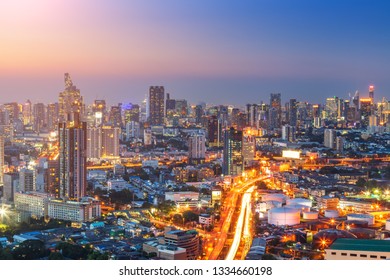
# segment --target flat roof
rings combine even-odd
[[[350,239],[346,238],[346,239],[341,238],[336,240],[335,240],[331,246],[328,248],[331,250],[339,250],[362,251],[369,251],[386,252],[390,252],[390,240],[381,240],[359,239]]]

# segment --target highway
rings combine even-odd
[[[244,236],[249,236],[250,232],[249,233],[250,213],[251,209],[250,208],[251,195],[254,190],[254,187],[250,187],[244,194],[242,198],[241,207],[241,211],[238,219],[236,228],[232,244],[225,259],[226,260],[234,260],[235,257],[241,241],[241,237],[244,230]]]
[[[238,194],[244,193],[243,197],[246,197],[246,193],[250,187],[254,185],[257,181],[266,179],[269,176],[263,176],[253,179],[249,180],[241,185],[235,187],[231,189],[224,202],[225,209],[221,215],[221,221],[222,225],[221,229],[219,233],[213,233],[212,235],[217,238],[217,242],[214,246],[209,256],[206,255],[206,259],[212,260],[216,260],[220,257],[222,250],[226,244],[227,238],[232,221],[232,218],[237,206],[238,200]],[[245,207],[241,207],[241,211],[239,216],[243,215],[245,218],[245,214],[247,207],[245,203]],[[249,196],[249,203],[250,201],[250,194]]]

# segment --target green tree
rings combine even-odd
[[[199,219],[199,215],[189,210],[183,212],[183,217],[186,223],[187,222],[198,221]]]
[[[14,249],[12,254],[14,259],[23,260],[33,260],[42,258],[49,255],[49,251],[45,249],[44,243],[40,240],[27,240],[18,245],[19,246]]]

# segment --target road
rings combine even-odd
[[[236,209],[238,202],[238,196],[240,193],[244,193],[243,197],[246,197],[246,191],[258,181],[268,178],[268,176],[261,176],[247,181],[240,185],[232,188],[226,197],[223,205],[225,209],[221,215],[221,222],[222,226],[220,232],[216,232],[211,234],[214,240],[218,240],[210,252],[206,251],[206,255],[205,259],[214,260],[220,259],[222,250],[226,243],[229,230],[231,226],[232,220],[233,215]],[[245,207],[241,207],[241,212],[240,210],[239,216],[244,215],[245,218],[245,214],[247,207],[245,203]]]

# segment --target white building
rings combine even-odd
[[[35,216],[39,218],[47,215],[47,206],[49,198],[49,194],[35,192],[23,193],[18,192],[14,194],[15,209],[21,211],[26,212],[30,214],[30,216]]]
[[[325,129],[324,134],[324,146],[329,148],[333,149],[335,148],[336,132],[334,129]]]
[[[99,201],[90,198],[88,199],[84,199],[79,202],[74,201],[52,200],[48,201],[48,216],[52,218],[63,220],[78,222],[82,222],[91,221],[96,218],[101,216],[101,205]]]
[[[190,163],[198,164],[204,162],[205,158],[206,149],[205,142],[206,144],[206,139],[204,134],[196,133],[194,133],[189,136],[188,140],[189,154],[189,159]]]
[[[37,191],[36,190],[36,174],[35,170],[25,169],[27,168],[22,168],[19,173],[19,190],[25,192]]]

